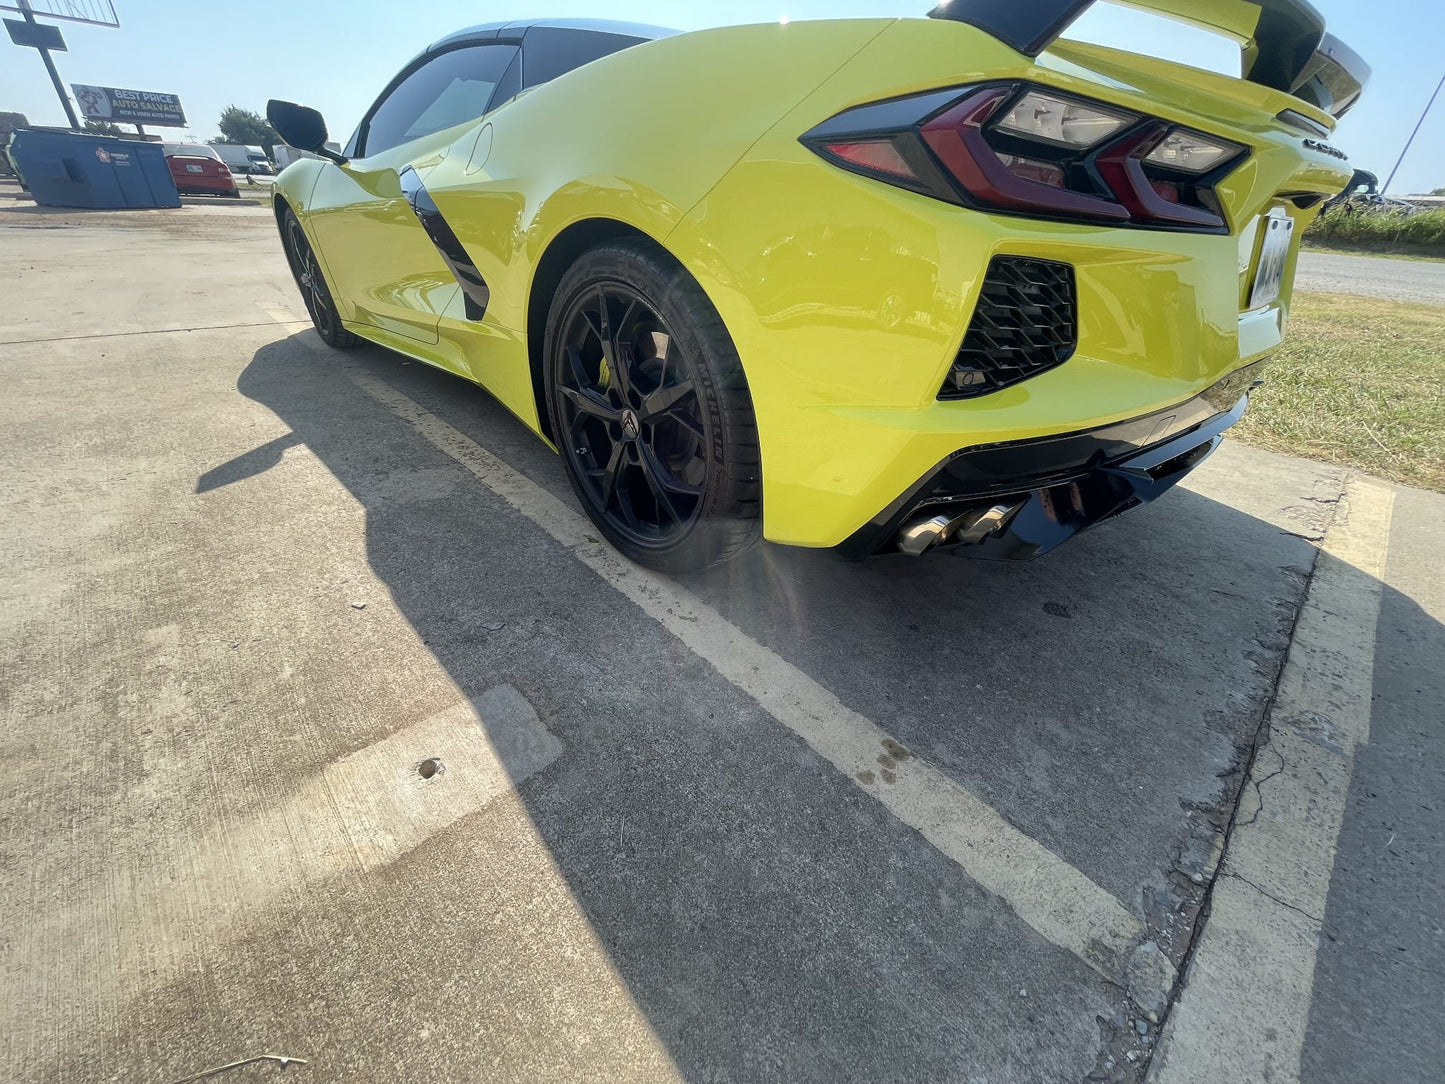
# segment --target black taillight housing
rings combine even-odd
[[[803,134],[802,143],[844,169],[945,201],[982,210],[1056,220],[1223,234],[1229,229],[1213,186],[1245,159],[1248,147],[1160,119],[1033,84],[1008,82],[942,90],[848,109]]]

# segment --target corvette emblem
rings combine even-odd
[[[1304,144],[1307,148],[1336,158],[1342,160],[1348,160],[1346,153],[1328,144],[1318,140],[1310,139],[1304,139]]]

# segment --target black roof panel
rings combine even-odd
[[[428,53],[469,41],[481,41],[503,39],[521,39],[526,31],[534,27],[583,31],[651,40],[672,36],[680,32],[672,29],[645,24],[603,19],[575,18],[556,18],[507,21],[483,24],[457,31],[435,42],[427,49]]]

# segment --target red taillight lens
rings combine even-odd
[[[1159,181],[1146,173],[1146,159],[1169,136],[1171,129],[1167,122],[1155,121],[1137,127],[1099,151],[1094,160],[1099,173],[1120,201],[1127,207],[1133,220],[1205,228],[1224,227],[1223,219],[1213,211],[1166,199],[1156,188]],[[1181,194],[1177,183],[1174,188],[1175,194]]]
[[[1163,199],[1172,203],[1181,203],[1181,197],[1180,186],[1173,182],[1155,180],[1150,182],[1157,194]]]
[[[852,141],[822,143],[822,147],[836,157],[850,164],[872,172],[878,172],[915,181],[919,179],[890,140]]]
[[[955,178],[973,195],[993,207],[1022,212],[1125,222],[1130,215],[1117,201],[1036,181],[1011,170],[987,138],[983,127],[1015,93],[1014,86],[988,88],[974,93],[921,127],[922,137]]]
[[[802,142],[847,169],[954,203],[1001,212],[1058,219],[1223,233],[1227,229],[1211,186],[1240,163],[1248,149],[1168,122],[1026,84],[1006,83],[929,94],[858,107],[835,116],[802,136]]]

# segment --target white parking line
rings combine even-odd
[[[595,528],[578,512],[380,379],[354,368],[346,370],[359,386],[479,479],[485,486],[558,541],[614,589],[620,592],[802,739],[852,781],[963,868],[978,883],[1007,902],[1024,921],[1053,943],[1070,951],[1111,980],[1118,980],[1129,953],[1144,934],[1143,922],[1087,876],[1007,822],[995,810],[923,760],[911,754],[878,727],[840,702],[830,691],[751,638],[675,581],[639,568],[594,536]]]
[[[309,318],[298,316],[291,312],[258,304],[264,313],[278,324],[288,326],[292,325],[309,326],[310,322]]]
[[[1214,891],[1211,908],[1179,1000],[1170,1017],[1150,1074],[1152,1084],[1236,1084],[1243,1081],[1298,1082],[1310,1011],[1316,956],[1357,745],[1369,738],[1375,639],[1394,497],[1393,486],[1355,477],[1323,544],[1269,718],[1269,742],[1259,750]]]

